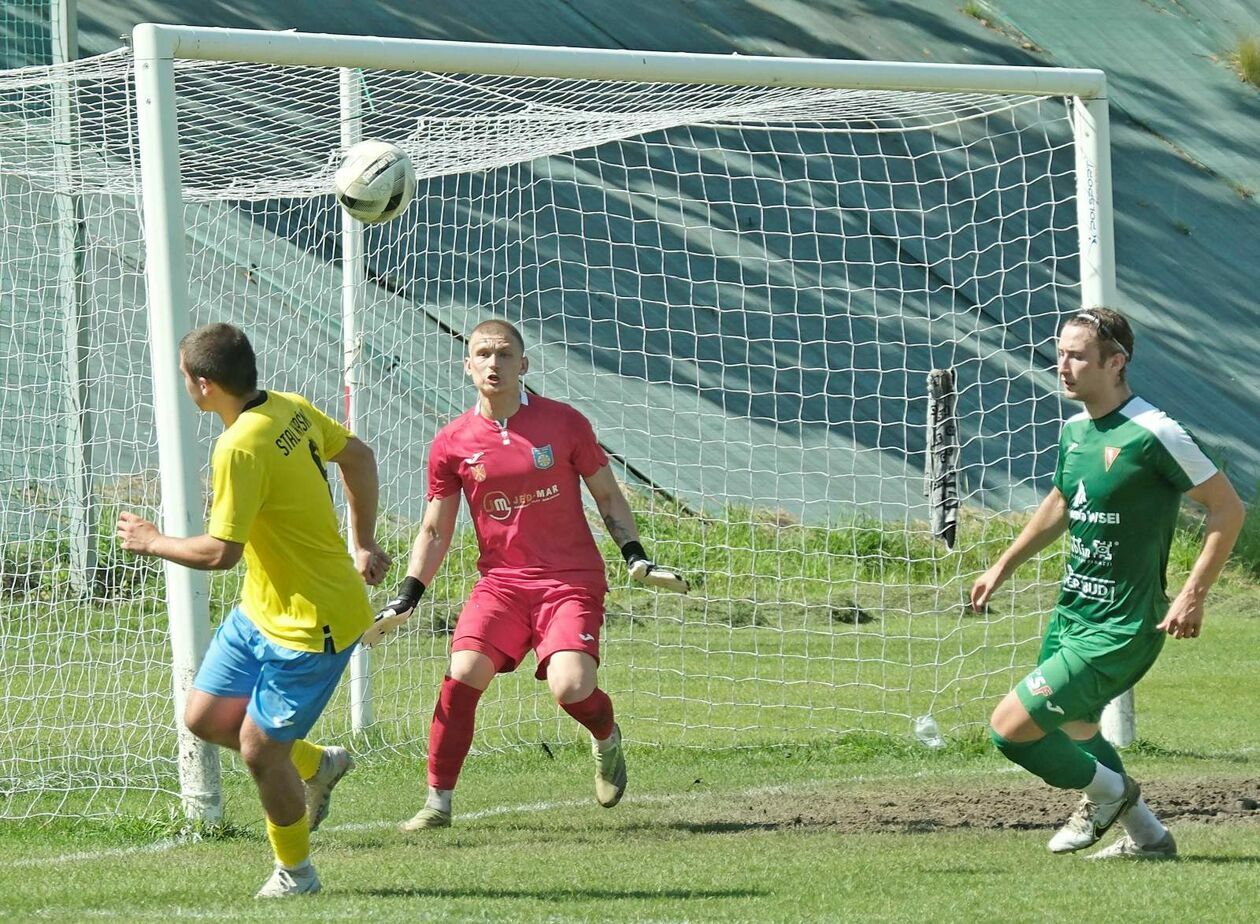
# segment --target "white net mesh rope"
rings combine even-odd
[[[972,94],[742,88],[363,71],[356,76],[363,135],[401,144],[418,168],[418,197],[400,220],[367,231],[366,282],[356,314],[356,429],[376,450],[382,472],[382,532],[401,560],[423,508],[425,449],[439,426],[472,403],[459,366],[463,331],[490,315],[521,325],[533,363],[527,385],[587,413],[639,507],[648,548],[698,578],[687,601],[631,591],[606,540],[612,582],[602,675],[629,736],[642,743],[727,747],[827,741],[849,731],[905,735],[914,717],[933,713],[946,730],[977,723],[1024,662],[1039,622],[1017,615],[1041,605],[1053,568],[1032,575],[1033,596],[1002,598],[985,617],[963,614],[968,551],[1009,534],[1008,513],[1028,508],[1052,463],[1060,409],[1051,371],[1056,320],[1078,300],[1072,120],[1063,99]],[[122,507],[156,517],[160,501],[151,394],[131,56],[123,51],[63,67],[0,72],[0,709],[0,816],[142,807],[178,788],[161,569],[115,550],[112,521]],[[338,69],[182,62],[176,66],[189,285],[194,321],[231,320],[252,336],[266,387],[302,392],[335,416],[344,406],[339,215],[329,190],[341,147]],[[463,537],[410,629],[372,660],[375,722],[355,745],[366,754],[422,754],[451,626],[474,573],[475,552]],[[956,370],[964,514],[956,551],[931,540],[922,490],[928,370]],[[478,749],[577,737],[525,668],[496,682],[479,713]],[[350,720],[342,692],[316,731],[322,739],[347,735]],[[214,581],[213,618],[233,601],[238,578]],[[199,450],[205,459],[219,424],[202,419]]]

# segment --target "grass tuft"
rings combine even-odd
[[[46,820],[40,825],[40,830],[51,839],[62,834],[84,839],[90,843],[149,844],[164,842],[193,843],[205,840],[223,841],[234,840],[258,840],[262,835],[255,829],[226,821],[210,822],[186,818],[180,805],[170,804],[165,809],[125,811],[99,817],[79,818],[71,813]]]
[[[988,15],[982,5],[974,0],[969,0],[962,6],[962,12],[966,15],[983,23],[987,23]]]
[[[1256,88],[1260,89],[1260,38],[1254,37],[1248,37],[1240,40],[1233,57],[1234,66],[1242,80]]]

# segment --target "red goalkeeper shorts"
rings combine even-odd
[[[577,584],[570,582],[539,580],[509,582],[492,578],[482,578],[477,582],[457,621],[451,651],[471,650],[483,653],[495,661],[499,673],[514,671],[530,648],[534,650],[538,663],[536,678],[545,680],[548,658],[557,651],[583,651],[599,662],[599,634],[603,623],[606,586]]]

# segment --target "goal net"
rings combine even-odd
[[[0,815],[118,811],[179,793],[165,569],[117,550],[112,527],[121,508],[160,520],[162,504],[149,317],[155,234],[176,234],[186,249],[187,325],[229,320],[252,337],[264,387],[301,392],[333,416],[349,416],[381,465],[381,537],[398,562],[376,602],[397,582],[423,508],[426,450],[438,427],[474,402],[461,369],[465,331],[490,316],[516,323],[526,339],[531,391],[574,404],[589,417],[632,501],[649,551],[694,580],[691,597],[663,597],[629,587],[618,553],[591,516],[611,573],[601,672],[629,738],[641,744],[717,747],[825,744],[853,732],[905,737],[928,716],[946,737],[979,723],[1031,660],[1061,563],[1047,556],[978,616],[962,606],[975,571],[1011,538],[1051,474],[1061,410],[1053,373],[1056,326],[1083,301],[1079,100],[1048,92],[943,91],[523,76],[181,60],[174,63],[182,228],[144,230],[134,73],[149,64],[124,51],[66,66],[0,74],[0,647]],[[422,755],[455,617],[476,573],[472,530],[462,520],[455,548],[404,634],[360,662],[314,732],[319,739],[348,738],[363,756]],[[418,171],[417,197],[401,218],[366,230],[349,225],[331,198],[331,177],[348,139],[385,138],[406,149]],[[477,750],[578,740],[528,666],[495,682],[479,710]],[[184,443],[198,480],[192,520],[205,514],[208,451],[221,423],[205,414]],[[942,500],[924,475],[957,483],[957,531],[951,549],[932,522]],[[237,595],[239,574],[212,578],[208,619],[215,625]],[[932,370],[949,370],[953,388],[946,421],[927,381]]]

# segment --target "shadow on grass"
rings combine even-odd
[[[1254,760],[1254,755],[1247,753],[1236,753],[1216,751],[1209,753],[1178,748],[1169,748],[1146,739],[1137,738],[1126,749],[1126,753],[1134,753],[1156,758],[1177,758],[1219,763],[1251,764]]]
[[[700,823],[678,822],[667,825],[666,827],[695,834],[704,834],[737,833],[751,831],[774,831],[789,827],[777,822],[716,822]]]
[[[593,900],[631,900],[694,899],[756,898],[771,895],[769,891],[750,889],[704,889],[620,890],[598,889],[569,890],[547,889],[442,888],[376,888],[356,890],[356,894],[377,897],[458,899],[478,898],[511,900],[524,899],[558,902],[583,902]]]
[[[1228,856],[1190,856],[1182,855],[1169,862],[1176,865],[1186,865],[1190,864],[1197,865],[1260,865],[1260,855]]]

